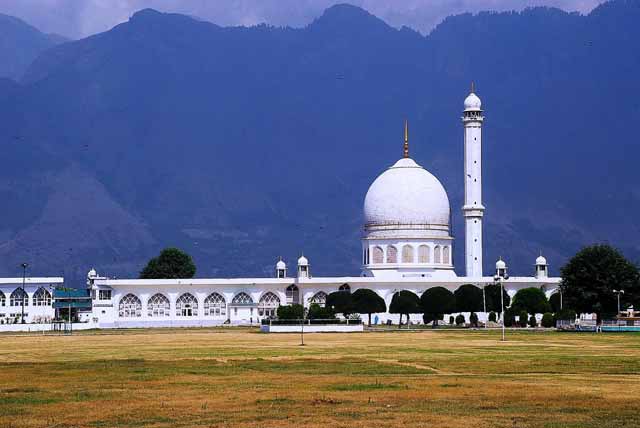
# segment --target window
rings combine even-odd
[[[351,292],[351,288],[350,285],[345,283],[346,284],[341,285],[338,290],[340,291],[344,291]]]
[[[20,288],[18,288],[11,293],[10,298],[10,306],[28,306],[28,296],[26,292]]]
[[[251,297],[246,293],[245,292],[241,292],[234,297],[232,301],[232,304],[237,305],[249,305],[253,304],[253,301]]]
[[[430,263],[429,248],[427,245],[420,245],[418,248],[418,262],[421,263]]]
[[[404,245],[402,249],[402,262],[405,263],[413,263],[414,261],[414,254],[413,247],[410,245]]]
[[[191,317],[197,316],[198,312],[198,302],[196,298],[192,294],[188,293],[183,293],[176,301],[176,316]]]
[[[41,287],[33,294],[33,306],[51,306],[52,300],[50,292],[45,289]]]
[[[214,292],[207,297],[204,302],[204,316],[226,316],[226,301],[223,296],[218,293]]]
[[[285,292],[286,300],[287,304],[297,304],[300,302],[299,293],[299,288],[294,284],[293,284],[288,287],[287,288]]]
[[[147,305],[147,313],[149,317],[170,317],[170,302],[168,298],[164,295],[160,293],[156,293],[148,300]]]
[[[373,263],[376,264],[382,264],[383,262],[383,250],[381,247],[377,246],[373,248]]]
[[[450,264],[450,246],[447,246],[443,247],[443,263],[446,264]]]
[[[434,249],[434,263],[439,264],[441,263],[441,248],[440,246],[436,246]]]
[[[393,264],[397,263],[397,250],[395,246],[388,246],[387,249],[387,258],[386,262],[389,263],[393,263]]]
[[[130,293],[121,298],[119,304],[119,317],[127,318],[140,317],[142,316],[142,305],[140,299],[135,295]]]
[[[111,300],[112,294],[112,290],[99,290],[99,300]]]
[[[313,295],[309,302],[312,304],[317,304],[321,306],[322,307],[324,307],[326,303],[327,295],[325,292],[321,291]]]
[[[6,304],[6,298],[5,294],[1,291],[0,292],[0,306],[4,307]]]
[[[280,304],[280,300],[277,295],[272,292],[267,292],[260,298],[258,308],[258,315],[268,317],[275,316],[277,308]]]

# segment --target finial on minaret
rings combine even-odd
[[[404,133],[404,138],[403,157],[405,158],[409,158],[409,153],[408,134],[408,122],[409,121],[405,120]]]
[[[474,93],[475,92],[475,88],[473,80],[471,83],[471,93]]]

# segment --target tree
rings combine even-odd
[[[527,326],[528,316],[528,314],[526,310],[522,310],[519,312],[519,316],[518,325],[523,328]]]
[[[296,320],[303,319],[304,315],[304,309],[302,305],[298,304],[294,304],[290,305],[282,305],[278,306],[277,311],[277,318],[281,320]]]
[[[491,322],[497,322],[497,316],[496,312],[493,312],[493,311],[489,313],[488,320]]]
[[[536,315],[531,315],[528,322],[529,326],[533,328],[537,327],[537,320],[535,316]]]
[[[323,307],[316,303],[312,303],[309,307],[307,318],[315,320],[316,319],[335,319],[335,314],[330,307]]]
[[[532,287],[518,290],[518,291],[514,297],[512,306],[517,309],[525,310],[527,313],[532,314],[548,312],[552,309],[551,308],[544,292],[538,288]]]
[[[375,291],[363,288],[356,290],[353,294],[352,293],[355,311],[361,314],[368,314],[368,325],[371,326],[371,317],[372,313],[377,313],[386,312],[386,304],[383,298],[378,295]]]
[[[504,318],[503,320],[504,326],[509,327],[516,325],[515,316],[515,312],[513,309],[509,308],[505,310],[504,314]]]
[[[353,295],[348,291],[337,291],[331,293],[328,295],[325,303],[325,307],[330,308],[336,313],[342,313],[346,317],[351,314],[357,311],[355,309]]]
[[[562,309],[560,304],[561,300],[561,294],[558,290],[551,295],[549,299],[549,303],[551,307],[551,312],[555,313],[559,312]]]
[[[196,272],[196,267],[190,255],[177,248],[165,248],[158,257],[152,258],[148,263],[146,267],[140,272],[140,279],[178,279],[193,278]]]
[[[500,313],[502,310],[500,302],[500,289],[501,287],[497,284],[490,284],[485,287],[485,291],[486,307],[487,311],[494,311]],[[505,289],[502,293],[505,311],[510,304],[511,300]]]
[[[561,270],[561,288],[567,307],[573,308],[580,313],[596,313],[599,324],[603,315],[611,315],[617,313],[617,297],[613,290],[624,290],[624,294],[620,296],[623,303],[640,303],[640,274],[637,268],[616,249],[607,244],[601,244],[582,248]]]
[[[455,319],[455,322],[457,326],[459,326],[464,325],[465,321],[465,319],[464,315],[460,314],[458,314]]]
[[[450,315],[449,318],[449,323],[450,325],[454,324],[455,321],[455,317],[452,315]]]
[[[402,290],[395,293],[389,306],[389,313],[400,314],[399,328],[402,323],[402,314],[406,315],[408,323],[409,319],[409,315],[412,313],[418,313],[422,312],[420,302],[420,298],[413,292],[406,290]]]
[[[478,327],[478,320],[479,322],[478,316],[475,312],[471,312],[469,320],[470,324],[474,327]]]
[[[542,327],[548,328],[553,327],[554,323],[554,318],[552,313],[548,312],[544,313],[542,317],[541,322]]]
[[[481,289],[471,284],[464,284],[454,291],[456,312],[472,312],[483,311],[483,294]]]
[[[429,316],[434,322],[433,327],[437,326],[437,321],[442,318],[444,314],[455,312],[456,309],[455,304],[455,298],[452,292],[443,287],[434,287],[426,290],[421,296],[420,301],[424,314]]]

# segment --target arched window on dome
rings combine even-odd
[[[426,245],[420,245],[418,248],[418,263],[424,263],[422,264],[430,263],[429,247]]]
[[[414,263],[414,251],[413,246],[407,244],[403,246],[402,251],[402,262],[405,263]]]
[[[339,288],[338,291],[346,291],[350,293],[351,292],[351,288],[350,285],[345,283],[346,284],[342,284]]]
[[[434,263],[439,264],[441,263],[441,248],[438,244],[434,249]]]
[[[40,286],[33,296],[33,306],[51,306],[52,299],[50,292]]]
[[[157,293],[150,297],[147,303],[147,313],[149,317],[170,317],[170,301],[166,296],[161,293]]]
[[[176,316],[183,317],[194,317],[198,315],[198,302],[195,296],[189,293],[183,293],[176,301]]]
[[[450,264],[450,246],[447,246],[443,247],[443,263],[446,264]]]
[[[373,257],[372,259],[374,264],[381,264],[383,263],[384,253],[382,248],[378,246],[377,246],[373,248]]]
[[[386,262],[392,264],[398,263],[397,262],[397,249],[395,246],[391,245],[387,247],[387,258]]]
[[[276,315],[277,309],[280,305],[280,300],[278,296],[272,292],[267,292],[259,299],[258,310],[258,315],[266,317],[272,317]]]
[[[214,292],[207,297],[204,302],[204,316],[226,316],[226,300],[220,293]]]
[[[134,318],[142,316],[142,306],[141,301],[136,295],[129,293],[121,298],[119,304],[119,317],[124,318]]]
[[[299,304],[300,300],[299,289],[295,284],[290,284],[292,285],[288,286],[285,292],[286,300],[287,304]]]
[[[320,291],[315,294],[312,297],[309,302],[311,304],[317,304],[322,307],[324,307],[326,303],[327,295],[324,291]]]

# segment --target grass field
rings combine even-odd
[[[0,336],[0,427],[193,427],[467,427],[608,427],[637,426],[640,422],[640,335],[511,332],[506,343],[499,342],[499,332],[443,331],[305,335],[306,347],[299,346],[299,335],[264,335],[251,330],[151,330],[65,336]]]

